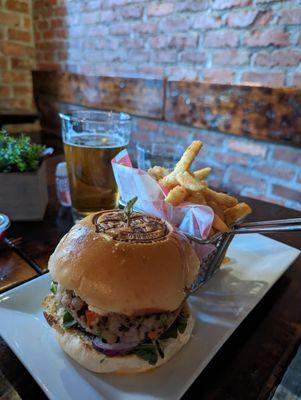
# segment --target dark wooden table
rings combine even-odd
[[[301,259],[300,257],[279,280],[230,338],[187,392],[183,399],[242,400],[268,399],[278,383],[301,341]],[[19,249],[40,265],[41,269],[46,270],[48,258],[58,241],[72,224],[70,210],[60,207],[55,197],[54,182],[54,171],[56,163],[61,161],[62,157],[53,157],[47,161],[49,183],[50,201],[44,220],[40,222],[12,223],[8,236],[13,239]],[[45,395],[30,375],[3,341],[0,340],[0,369],[5,378],[18,393],[22,399],[46,399]],[[0,289],[5,289],[25,279],[33,279],[37,274],[24,259],[9,248],[5,248],[0,254]],[[279,206],[255,200],[247,199],[254,210],[252,220],[300,217],[301,213]],[[301,233],[286,233],[270,236],[297,248],[301,247]]]

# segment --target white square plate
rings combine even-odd
[[[42,298],[49,292],[50,278],[49,274],[45,275],[7,292],[0,296],[0,332],[4,339],[29,371],[50,399],[61,400],[103,399],[132,400],[177,399],[181,397],[236,328],[301,252],[296,249],[257,234],[235,236],[227,254],[231,259],[231,263],[221,269],[190,301],[191,307],[197,321],[190,341],[169,363],[151,372],[138,375],[97,375],[82,368],[65,355],[56,342],[52,331],[44,319],[40,305]]]

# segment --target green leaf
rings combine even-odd
[[[156,346],[152,343],[142,343],[134,349],[134,354],[146,361],[151,365],[155,365],[157,363],[158,359],[158,355]]]
[[[66,328],[70,328],[76,324],[77,322],[73,317],[67,310],[64,314],[63,319],[63,326]]]
[[[18,137],[10,136],[6,130],[0,129],[0,172],[19,172],[36,171],[39,167],[43,154],[45,147],[39,144],[31,143],[30,137],[22,135]]]
[[[159,339],[162,340],[166,340],[170,338],[177,338],[178,334],[178,332],[182,334],[185,330],[187,326],[188,316],[184,315],[183,311],[181,311],[177,318],[171,326],[161,335]]]
[[[54,294],[58,293],[57,292],[57,284],[58,286],[57,282],[52,281],[50,287],[50,291]]]
[[[133,207],[136,202],[138,199],[137,195],[136,197],[135,197],[128,201],[124,209],[124,215],[127,222],[127,225],[130,226],[130,220],[131,214],[133,210]]]

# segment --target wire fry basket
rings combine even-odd
[[[199,272],[194,282],[188,291],[188,294],[192,294],[196,291],[211,278],[220,267],[226,254],[228,248],[235,234],[229,234],[219,233],[210,238],[206,240],[197,240],[189,235],[186,235],[193,245],[202,246],[210,246],[211,248],[206,256],[202,258]]]

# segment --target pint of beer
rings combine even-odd
[[[64,145],[64,149],[68,173],[71,195],[73,214],[74,220],[77,221],[90,213],[105,209],[114,209],[118,204],[119,196],[111,165],[112,158],[128,145],[131,129],[131,120],[129,115],[122,113],[121,114],[96,111],[76,111],[71,114],[60,114],[62,121],[62,129]]]

